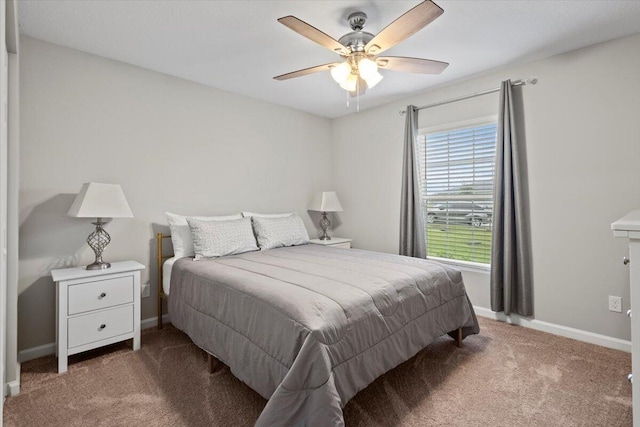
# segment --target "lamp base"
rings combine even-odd
[[[327,230],[331,223],[330,222],[327,217],[327,212],[322,212],[322,217],[319,223],[323,233],[319,238],[321,240],[331,240],[330,236],[327,234]]]
[[[106,223],[101,218],[97,218],[97,221],[93,223],[96,227],[95,231],[90,234],[87,239],[87,244],[91,247],[95,254],[95,261],[86,267],[87,270],[100,270],[107,269],[111,267],[110,263],[102,261],[102,253],[104,249],[110,242],[110,236],[102,226]]]
[[[86,270],[102,270],[107,269],[111,267],[111,264],[107,262],[94,262],[94,263],[87,265]]]

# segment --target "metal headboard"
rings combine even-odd
[[[157,233],[156,237],[157,245],[157,284],[158,294],[157,298],[158,312],[158,329],[162,329],[162,300],[168,300],[168,294],[165,293],[163,287],[163,265],[165,261],[173,256],[173,254],[169,255],[163,255],[163,239],[171,238],[170,234]]]

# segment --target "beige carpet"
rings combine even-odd
[[[344,409],[346,426],[631,426],[631,388],[625,379],[631,364],[629,354],[481,318],[481,335],[469,337],[463,349],[457,349],[449,337],[441,338],[410,360],[384,375],[352,399]],[[54,356],[23,363],[21,394],[5,401],[4,419],[6,426],[252,426],[266,401],[237,379],[224,367],[212,375],[206,374],[206,356],[183,334],[170,326],[159,332],[155,329],[143,331],[141,351],[133,353],[125,343],[71,357],[68,374],[58,375]]]

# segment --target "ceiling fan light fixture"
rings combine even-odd
[[[366,78],[365,78],[368,88],[372,88],[378,84],[383,78],[383,75],[376,71],[375,74],[372,75]]]
[[[331,69],[331,75],[334,80],[341,85],[346,83],[348,78],[352,71],[350,64],[346,61]]]
[[[340,61],[307,68],[274,77],[277,80],[286,80],[322,71],[330,70],[332,78],[336,82],[353,97],[358,97],[364,94],[366,90],[375,87],[383,78],[378,69],[392,70],[424,74],[440,74],[449,64],[445,62],[419,58],[392,56],[379,58],[378,55],[396,45],[425,27],[442,14],[443,10],[431,0],[424,0],[392,22],[375,35],[363,30],[368,16],[362,12],[355,12],[348,16],[349,25],[353,31],[344,35],[337,40],[309,24],[291,15],[280,18],[277,21],[306,38],[340,55]]]
[[[375,62],[370,59],[366,58],[362,58],[358,63],[358,70],[360,75],[363,79],[368,80],[374,77],[377,73],[379,76],[378,70],[378,66]]]
[[[340,83],[340,87],[345,90],[351,92],[352,92],[356,91],[357,87],[358,76],[355,74],[351,73],[346,79],[343,83]]]

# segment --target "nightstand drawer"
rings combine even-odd
[[[68,287],[68,315],[72,315],[93,310],[106,308],[127,303],[132,303],[134,299],[134,281],[133,276],[121,277],[72,285]]]
[[[351,248],[352,240],[347,238],[334,237],[334,238],[326,240],[318,239],[311,239],[309,243],[312,244],[324,246],[329,247],[347,248]]]
[[[68,348],[71,348],[110,338],[119,335],[129,333],[133,331],[134,321],[133,313],[134,309],[133,305],[129,305],[112,309],[84,315],[68,319]]]
[[[351,243],[349,242],[345,242],[347,243],[341,243],[332,245],[328,245],[331,247],[338,248],[351,248]]]

